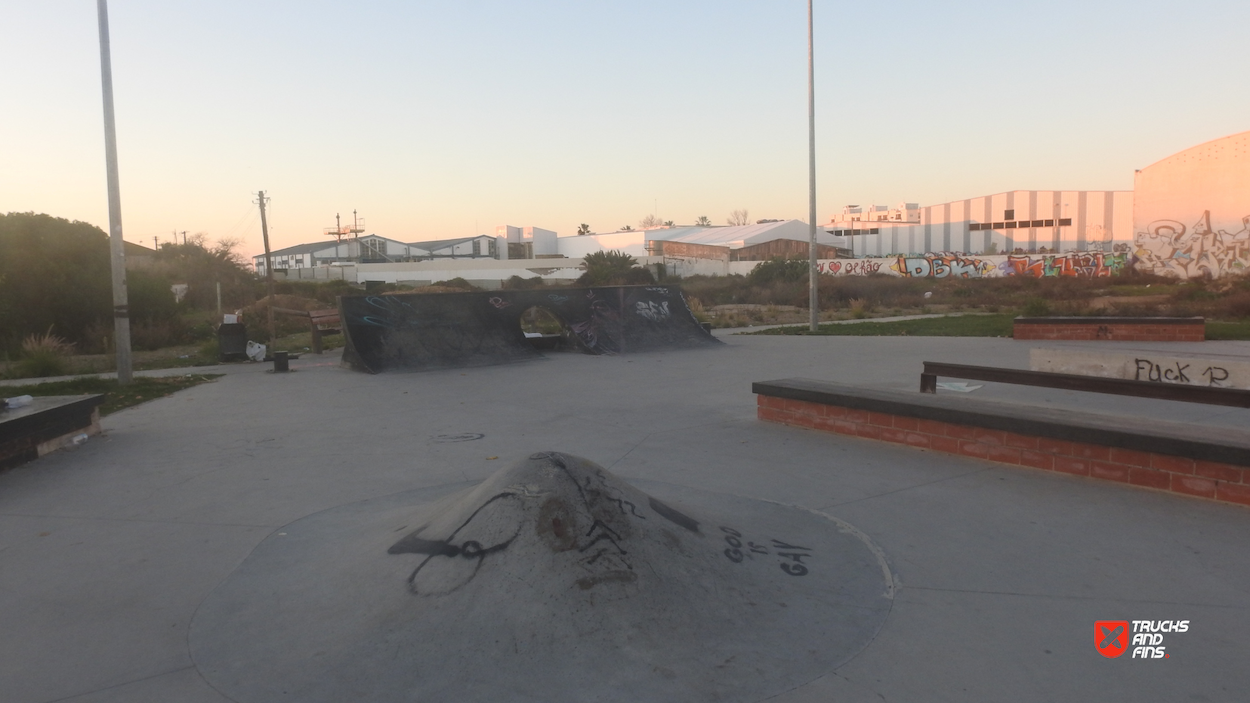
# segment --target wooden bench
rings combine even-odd
[[[341,321],[338,309],[331,309],[308,311],[304,311],[273,307],[274,312],[284,314],[304,317],[309,320],[311,331],[311,349],[313,354],[323,354],[322,336],[329,334],[342,334]]]
[[[1250,408],[1250,391],[1241,389],[1187,385],[1024,370],[925,361],[920,383],[921,393],[936,393],[936,380],[938,376],[963,379],[1122,395],[1245,408]]]

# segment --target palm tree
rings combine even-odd
[[[695,222],[695,226],[707,227],[712,226],[712,223],[708,217],[705,215],[697,218]]]
[[[577,236],[582,236],[591,234],[590,226],[585,223],[581,223],[577,231]]]

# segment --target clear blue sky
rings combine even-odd
[[[582,221],[608,232],[652,213],[687,224],[702,214],[721,224],[735,208],[748,208],[753,218],[802,218],[807,215],[806,3],[801,0],[467,1],[214,0],[210,2],[111,0],[110,10],[125,238],[149,245],[173,230],[245,237],[244,254],[260,251],[260,228],[251,202],[260,188],[272,196],[273,247],[318,240],[337,212],[361,211],[371,232],[408,241],[493,233],[495,224],[535,225],[571,235]],[[1250,129],[1250,3],[1227,1],[880,2],[850,3],[816,0],[818,211],[821,222],[846,204],[936,203],[1014,189],[1131,189],[1133,170],[1201,142]],[[0,5],[0,211],[36,211],[107,226],[96,10],[92,0],[8,0]]]

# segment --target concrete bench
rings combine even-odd
[[[104,402],[104,394],[75,396],[43,396],[33,398],[30,404],[19,408],[4,409],[0,404],[0,469],[9,468],[38,458],[73,443],[79,435],[97,435],[100,431],[98,406]]]

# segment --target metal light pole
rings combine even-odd
[[[122,228],[110,53],[107,7],[106,0],[97,0],[101,62],[107,180],[110,230],[110,242],[115,345],[118,381],[120,386],[129,384],[133,378],[123,235]]]
[[[817,291],[818,273],[817,269],[816,180],[814,83],[813,38],[813,1],[808,0],[808,71],[809,155],[809,319],[810,332],[816,332],[818,328],[818,296]]]

